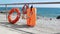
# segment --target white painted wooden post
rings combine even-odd
[[[7,5],[5,5],[6,13],[6,21],[7,19]]]

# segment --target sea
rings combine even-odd
[[[46,8],[40,7],[36,7],[37,11],[35,12],[37,12],[37,16],[49,17],[56,17],[60,15],[60,8],[48,8],[44,7]],[[4,7],[0,7],[0,11],[7,10],[5,9],[10,10],[15,7],[6,7],[8,8]],[[18,7],[20,10],[22,13],[22,8],[20,7]]]

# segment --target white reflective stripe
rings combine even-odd
[[[21,16],[17,14],[18,18],[19,17]]]

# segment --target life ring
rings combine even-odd
[[[23,13],[23,14],[27,14],[27,11],[25,11],[29,8],[27,4],[25,4],[22,9]]]
[[[11,24],[14,24],[19,20],[20,16],[20,12],[18,8],[14,8],[9,11],[8,20]],[[13,12],[17,12],[17,17],[13,20],[11,19],[11,15]]]

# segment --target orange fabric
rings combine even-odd
[[[8,20],[10,23],[14,24],[19,20],[20,16],[20,12],[18,8],[14,8],[9,11]],[[17,12],[17,16],[13,21],[11,18],[11,14],[16,11]]]
[[[27,18],[28,16],[27,21],[27,25],[30,26],[35,26],[36,24],[36,12],[34,7],[33,9],[32,7],[32,12],[30,8],[28,9],[27,10]],[[32,14],[31,16],[31,11],[32,13]]]

